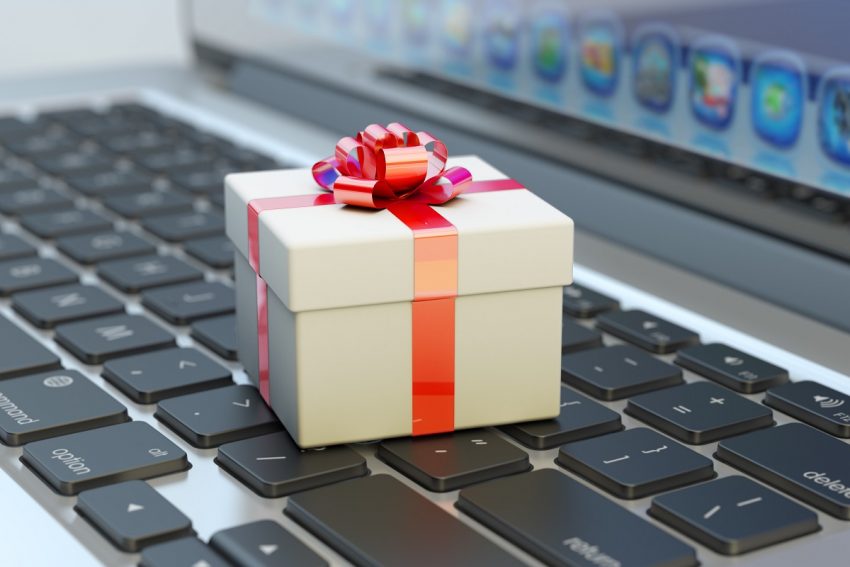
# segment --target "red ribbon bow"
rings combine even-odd
[[[462,167],[445,168],[448,154],[444,143],[426,132],[414,132],[400,123],[391,123],[385,127],[373,123],[357,134],[356,138],[344,137],[337,143],[334,155],[316,163],[312,169],[313,177],[322,188],[333,192],[335,202],[375,209],[383,209],[400,200],[409,200],[431,205],[443,204],[455,198],[468,187],[472,180],[470,172]]]

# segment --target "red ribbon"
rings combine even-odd
[[[329,193],[253,199],[248,204],[249,263],[256,273],[257,298],[259,387],[261,395],[269,403],[269,347],[267,305],[267,285],[260,275],[258,216],[268,210],[342,204],[378,209],[385,208],[412,230],[414,238],[414,298],[412,304],[412,435],[420,435],[452,431],[454,427],[455,307],[458,267],[458,235],[456,227],[429,205],[444,204],[461,194],[521,189],[525,188],[511,179],[475,182],[467,169],[459,167],[446,169],[446,145],[426,132],[413,132],[401,124],[394,123],[385,127],[372,124],[354,138],[344,137],[337,143],[335,155],[314,164],[312,171],[317,183]]]

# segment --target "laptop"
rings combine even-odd
[[[185,4],[186,27],[196,56],[193,67],[104,69],[4,83],[0,91],[0,480],[3,565],[143,565],[147,566],[364,565],[783,566],[846,564],[850,527],[850,78],[842,25],[850,12],[839,0],[716,2],[335,1],[199,0]],[[301,452],[260,398],[237,360],[231,250],[224,233],[223,177],[230,172],[305,167],[328,155],[337,140],[370,124],[394,121],[439,135],[453,155],[478,154],[572,217],[577,226],[575,284],[564,290],[561,415],[556,419],[412,440],[399,438]]]

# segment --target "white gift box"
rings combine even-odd
[[[268,401],[298,445],[305,448],[407,435],[413,433],[412,334],[412,302],[414,298],[414,232],[390,212],[335,204],[263,211],[257,220],[260,275],[267,285],[268,357],[269,370]],[[459,429],[549,418],[559,415],[561,346],[562,288],[572,280],[573,223],[570,218],[525,189],[465,194],[434,209],[457,228],[457,296],[454,302],[454,429]],[[253,199],[322,193],[308,169],[235,174],[226,177],[226,231],[236,249],[235,269],[240,360],[256,385],[259,374],[257,280],[250,259],[248,207]],[[477,182],[507,178],[478,157],[449,158],[448,166],[464,166]]]

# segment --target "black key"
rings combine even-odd
[[[179,146],[171,149],[136,156],[135,161],[142,166],[158,173],[173,173],[186,170],[213,166],[215,158],[209,153],[190,146]]]
[[[119,133],[101,138],[101,144],[113,152],[121,154],[132,154],[142,152],[150,152],[160,150],[172,145],[174,143],[174,139],[162,132],[152,129],[144,129],[134,132],[128,132]]]
[[[537,471],[505,478],[463,489],[456,504],[459,509],[538,558],[548,565],[571,566],[618,566],[641,567],[670,566],[689,567],[698,565],[695,550],[655,526],[575,480],[555,470],[543,469]]]
[[[765,396],[764,403],[793,417],[836,436],[850,439],[850,397],[831,388],[826,387],[812,381],[801,381],[776,387],[769,390]]]
[[[165,541],[194,535],[191,520],[147,483],[140,480],[132,480],[113,485],[97,488],[80,493],[74,509],[85,518],[110,540],[115,545],[123,551],[136,552],[149,545]]]
[[[31,232],[42,238],[56,238],[68,235],[101,231],[113,228],[110,220],[90,210],[71,209],[62,211],[29,214],[22,217],[20,221],[22,226]]]
[[[37,187],[31,187],[0,193],[0,212],[9,215],[17,215],[54,209],[67,209],[72,206],[72,200],[66,196],[53,189]]]
[[[126,423],[104,427],[30,443],[23,447],[22,461],[61,494],[70,496],[89,489],[128,480],[152,478],[185,470],[190,467],[186,453],[147,423],[139,421],[132,421]]]
[[[157,406],[155,417],[170,427],[194,446],[204,448],[215,447],[222,444],[280,430],[281,424],[262,399],[254,387],[245,385],[234,385],[163,400]]]
[[[37,167],[53,175],[61,177],[69,175],[107,171],[113,169],[115,162],[114,156],[103,152],[95,152],[79,150],[73,150],[35,159],[34,162]]]
[[[562,380],[571,385],[600,399],[613,400],[683,383],[682,373],[680,369],[656,359],[630,345],[616,345],[564,355],[562,359]]]
[[[225,208],[225,197],[224,193],[211,193],[206,195],[206,198],[213,204],[221,208]]]
[[[235,167],[217,167],[212,169],[208,168],[203,168],[176,173],[171,176],[171,180],[177,185],[182,188],[193,193],[201,194],[220,193],[224,193],[224,177],[228,174],[237,171]]]
[[[232,384],[231,374],[229,370],[213,361],[196,349],[188,348],[173,348],[107,361],[103,367],[103,377],[136,402],[143,403],[155,403],[159,400]]]
[[[129,232],[121,232],[109,231],[91,234],[67,236],[57,240],[56,244],[58,249],[78,262],[84,264],[92,264],[104,261],[152,253],[156,251],[156,247],[149,242]]]
[[[0,378],[5,378],[47,370],[60,367],[59,357],[50,351],[39,342],[26,333],[4,316],[0,316]]]
[[[76,282],[78,278],[77,274],[58,262],[47,258],[34,257],[0,262],[0,296],[7,296],[17,292],[54,286]]]
[[[33,256],[37,255],[37,249],[16,235],[8,234],[0,234],[0,261],[4,261],[9,260]]]
[[[154,178],[150,174],[132,170],[117,170],[104,172],[66,177],[67,183],[75,189],[88,196],[95,197],[148,190],[152,186]]]
[[[601,333],[593,329],[585,327],[566,317],[562,319],[562,353],[570,353],[597,347],[603,346],[602,337]]]
[[[105,206],[122,216],[133,219],[144,218],[157,215],[174,213],[191,210],[193,206],[193,199],[178,192],[150,191],[125,195],[120,195],[108,197],[103,201]]]
[[[584,477],[620,498],[635,499],[714,477],[712,461],[650,429],[636,428],[564,445],[559,451],[556,463]]]
[[[763,391],[773,386],[787,382],[789,378],[788,371],[726,345],[716,343],[704,345],[698,345],[679,350],[675,362],[679,365],[737,391],[748,394]]]
[[[649,510],[650,514],[719,553],[730,555],[737,555],[775,544],[819,530],[817,515],[813,512],[745,477],[730,476],[655,497]]]
[[[52,154],[68,152],[75,150],[80,146],[82,142],[79,137],[61,129],[50,129],[26,136],[7,139],[6,146],[10,151],[22,157],[30,159],[46,156]]]
[[[750,401],[715,384],[707,382],[695,382],[634,397],[628,401],[625,412],[674,437],[691,444],[703,444],[774,424],[772,412],[760,404]]]
[[[670,353],[682,348],[699,342],[699,336],[694,332],[640,310],[628,310],[605,313],[599,316],[597,320],[597,326],[604,331],[652,352],[660,354]]]
[[[377,456],[430,491],[443,492],[506,475],[524,472],[531,469],[527,453],[488,430],[466,430],[449,434],[415,438],[400,438],[382,442],[378,447]]]
[[[136,293],[142,290],[154,287],[202,279],[203,273],[182,261],[171,256],[150,255],[134,258],[111,261],[100,264],[97,270],[98,275],[112,285],[127,293]]]
[[[844,520],[850,520],[850,445],[801,423],[790,423],[784,425],[754,432],[721,441],[718,445],[715,457],[827,513]]]
[[[142,295],[142,304],[173,324],[184,325],[201,318],[230,313],[235,310],[235,297],[233,288],[218,282],[195,282],[145,291]]]
[[[209,544],[226,558],[243,567],[277,567],[281,565],[288,565],[310,567],[319,567],[329,564],[303,543],[277,523],[271,520],[261,520],[214,533]]]
[[[220,214],[207,212],[190,212],[178,214],[159,216],[141,221],[143,227],[164,240],[172,242],[176,242],[224,233],[224,220]]]
[[[192,324],[191,331],[191,336],[197,340],[202,344],[223,358],[231,360],[236,360],[238,355],[237,349],[236,326],[235,316],[231,315],[222,316],[198,321]]]
[[[122,314],[78,322],[66,323],[56,327],[55,341],[87,364],[99,364],[108,359],[126,356],[137,353],[172,346],[175,341],[174,336],[141,315],[126,315]]]
[[[348,559],[357,565],[398,565],[431,567],[437,565],[485,565],[489,566],[521,565],[520,561],[514,558],[483,536],[427,499],[388,475],[381,474],[335,484],[290,496],[285,513]]]
[[[216,236],[199,239],[186,241],[184,244],[184,251],[212,268],[221,269],[226,269],[232,267],[234,262],[234,248],[230,240],[225,236]]]
[[[204,543],[195,538],[186,538],[147,547],[142,552],[139,567],[232,567],[230,563],[223,558]]]
[[[126,408],[77,371],[60,369],[52,371],[5,380],[0,385],[0,436],[5,444],[16,446],[51,437],[129,421]]]
[[[49,122],[43,118],[39,117],[33,120],[25,120],[16,117],[8,116],[6,117],[0,117],[0,138],[15,137],[19,137],[25,135],[29,132],[36,132],[49,128]]]
[[[40,328],[52,328],[56,325],[67,322],[124,312],[124,304],[119,301],[96,286],[75,284],[72,285],[15,294],[12,299],[12,307],[33,324]]]
[[[573,284],[564,288],[563,307],[565,312],[574,317],[579,318],[591,318],[603,312],[619,309],[619,302],[612,298],[577,284]]]
[[[503,431],[518,441],[531,448],[541,450],[556,447],[566,443],[598,436],[603,434],[621,430],[623,428],[619,414],[584,396],[566,387],[561,387],[561,412],[557,418],[502,426]]]
[[[29,187],[34,187],[38,185],[38,180],[30,175],[22,172],[10,169],[3,169],[0,165],[0,191],[14,190]]]
[[[220,148],[220,153],[230,160],[248,165],[256,169],[247,169],[244,171],[256,171],[279,168],[278,164],[272,159],[260,153],[241,146],[227,145]]]
[[[139,126],[138,122],[129,117],[115,114],[95,114],[91,116],[80,116],[70,120],[62,120],[68,127],[85,136],[102,137],[113,135],[124,132],[131,132],[137,130]]]
[[[216,463],[258,494],[268,498],[275,498],[368,474],[367,464],[363,457],[346,446],[338,446],[317,450],[302,450],[292,440],[286,430],[225,444],[219,447]]]

